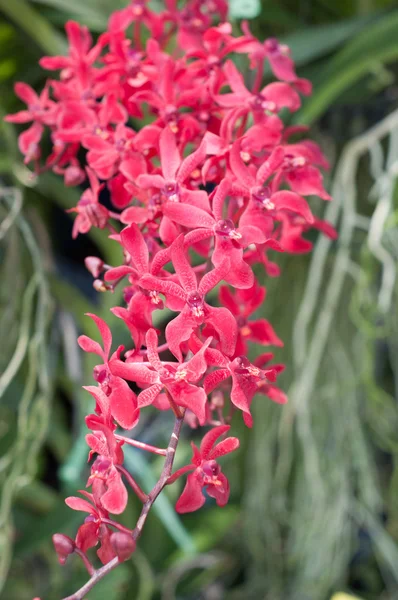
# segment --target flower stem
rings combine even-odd
[[[95,572],[95,568],[94,567],[84,552],[78,548],[75,548],[74,552],[81,558],[90,576],[93,576]]]
[[[116,528],[117,529],[125,533],[132,534],[132,530],[113,520],[107,518],[101,517],[101,522],[102,522]]]
[[[115,433],[115,437],[118,441],[122,441],[127,444],[155,454],[160,455],[166,456],[167,452],[166,449],[156,447],[127,437],[116,434]]]
[[[142,510],[136,526],[133,532],[133,537],[136,541],[140,536],[149,512],[153,504],[160,493],[166,485],[171,473],[174,461],[175,453],[177,448],[185,414],[185,409],[180,409],[182,414],[176,418],[173,430],[168,447],[165,461],[160,478],[149,494]]]
[[[145,503],[147,499],[147,495],[145,493],[140,487],[133,477],[123,466],[119,465],[117,465],[117,469],[124,475],[128,482],[130,486],[141,501],[141,502]]]

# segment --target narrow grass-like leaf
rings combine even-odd
[[[0,11],[16,24],[45,52],[51,54],[64,54],[67,49],[66,42],[64,36],[56,31],[49,22],[40,15],[29,3],[24,0],[0,0]]]

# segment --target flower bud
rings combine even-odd
[[[84,170],[79,167],[75,165],[71,165],[65,169],[64,174],[64,180],[65,186],[70,187],[76,186],[80,184],[85,180],[86,176]]]
[[[86,269],[90,272],[93,277],[97,279],[102,271],[104,267],[104,263],[100,258],[92,256],[87,256],[84,261]]]
[[[95,279],[93,283],[93,285],[94,289],[98,292],[105,292],[109,289],[103,281],[99,279]]]
[[[136,542],[134,540],[131,535],[123,532],[116,532],[111,534],[110,538],[111,544],[116,554],[121,562],[128,560],[135,550],[136,546]]]
[[[68,556],[74,552],[75,548],[75,542],[69,537],[63,534],[56,533],[52,537],[54,547],[58,556],[59,564],[64,565]]]

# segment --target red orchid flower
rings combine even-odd
[[[320,231],[326,236],[333,240],[337,239],[338,235],[337,232],[331,224],[324,220],[315,218],[310,227],[299,215],[283,215],[281,218],[281,227],[279,237],[279,242],[285,251],[297,254],[300,253],[306,253],[312,250],[313,246],[313,243],[301,236],[306,232],[311,228]]]
[[[31,121],[50,126],[55,124],[56,107],[56,103],[49,98],[49,87],[47,84],[39,96],[27,83],[17,82],[14,87],[14,92],[27,106],[27,110],[23,110],[11,115],[7,115],[4,120],[11,123],[26,123]]]
[[[199,381],[207,369],[207,364],[204,356],[206,349],[212,340],[209,338],[198,352],[189,360],[176,365],[172,363],[161,363],[157,350],[158,339],[155,331],[152,329],[147,332],[146,340],[148,359],[152,367],[158,374],[158,378],[156,382],[138,395],[138,401],[140,408],[152,403],[162,390],[165,388],[172,398],[176,405],[190,409],[198,418],[200,424],[203,425],[206,418],[206,406],[207,396],[203,389],[192,384]]]
[[[206,192],[202,191],[188,190],[183,184],[189,177],[196,168],[204,159],[206,155],[206,142],[202,143],[200,147],[193,153],[184,159],[181,158],[177,145],[176,138],[170,128],[166,127],[162,132],[159,139],[159,145],[162,175],[158,174],[142,174],[137,179],[137,184],[144,189],[153,188],[159,189],[166,200],[190,204],[208,210],[208,200]]]
[[[214,98],[221,107],[238,110],[244,109],[244,114],[252,113],[255,123],[261,122],[265,113],[278,113],[282,108],[286,108],[292,112],[297,111],[300,107],[301,103],[299,95],[290,84],[282,82],[276,82],[268,84],[259,93],[253,93],[248,90],[241,75],[232,61],[228,60],[224,66],[224,71],[229,85],[233,93],[221,94],[215,94]],[[242,116],[241,111],[238,116]]]
[[[269,398],[274,402],[278,404],[285,404],[288,402],[288,398],[286,394],[279,388],[265,379],[263,379],[257,383],[257,393],[265,395]],[[256,367],[263,368],[273,359],[273,353],[265,353],[260,355],[255,359],[254,363]],[[276,368],[280,372],[284,370],[284,365],[272,365],[272,368]]]
[[[239,448],[239,440],[234,437],[229,437],[214,445],[216,441],[230,429],[230,425],[222,425],[212,429],[204,436],[199,449],[192,442],[193,455],[192,462],[174,473],[169,480],[169,484],[187,472],[195,471],[188,476],[186,485],[176,504],[176,510],[180,513],[192,512],[202,507],[205,502],[204,489],[210,497],[215,498],[218,506],[225,506],[228,502],[230,490],[228,480],[217,463],[217,459]]]
[[[274,37],[269,38],[262,42],[255,38],[250,31],[248,23],[246,22],[241,25],[245,35],[241,38],[237,38],[241,41],[236,51],[242,53],[248,53],[253,63],[264,62],[265,58],[268,60],[273,73],[279,80],[290,82],[294,82],[298,80],[295,70],[294,62],[291,57],[289,47],[281,43]]]
[[[72,237],[76,238],[79,233],[84,234],[89,232],[92,226],[104,229],[108,222],[110,215],[109,211],[99,202],[99,195],[104,184],[100,185],[97,178],[91,169],[87,167],[86,169],[90,184],[90,188],[83,193],[76,207],[67,210],[66,212],[71,213],[75,212],[78,216],[76,218],[73,226]]]
[[[256,280],[254,284],[251,288],[243,290],[238,289],[234,294],[228,286],[221,286],[219,292],[220,303],[229,309],[236,319],[238,327],[238,335],[235,356],[246,355],[248,352],[248,341],[265,345],[283,346],[283,342],[276,334],[270,323],[265,319],[249,320],[249,316],[262,306],[264,302],[266,294],[266,288],[260,287]]]
[[[85,496],[88,500],[73,496],[66,498],[65,503],[71,508],[78,511],[87,512],[89,516],[85,518],[85,522],[79,527],[75,541],[77,547],[84,552],[91,548],[96,546],[100,542],[101,546],[97,552],[97,554],[103,564],[106,564],[116,556],[110,541],[112,530],[102,523],[103,518],[107,519],[109,515],[105,509],[97,505],[94,496],[86,491],[80,489],[80,493]]]
[[[121,514],[125,510],[128,499],[128,494],[120,473],[113,461],[109,457],[98,455],[91,468],[90,476],[87,482],[87,486],[92,486],[93,495],[97,504],[101,506],[108,512],[114,514]]]
[[[270,185],[264,185],[282,163],[284,158],[284,151],[282,147],[277,147],[259,169],[254,173],[242,160],[240,153],[240,141],[238,140],[233,144],[230,154],[230,166],[237,180],[233,187],[233,193],[249,197],[249,202],[240,222],[245,225],[255,224],[270,236],[273,229],[273,220],[278,218],[279,211],[289,211],[301,215],[310,225],[314,218],[305,199],[295,192],[286,190],[278,191],[277,183],[274,179]]]
[[[178,25],[177,41],[180,48],[187,50],[199,45],[204,34],[211,27],[213,15],[220,19],[225,22],[228,12],[228,2],[225,0],[193,0],[187,3],[181,10],[178,6],[176,0],[168,0],[167,5]]]
[[[211,392],[224,381],[231,377],[232,379],[231,401],[238,409],[242,410],[244,422],[248,427],[252,427],[253,423],[253,419],[250,412],[250,407],[252,400],[258,389],[259,382],[264,380],[271,381],[275,381],[277,373],[283,369],[278,365],[272,365],[268,368],[264,370],[254,365],[244,356],[239,356],[230,361],[217,350],[213,349],[208,349],[205,355],[209,365],[221,367],[215,371],[208,373],[204,380],[204,388],[207,394]]]
[[[264,244],[276,250],[281,249],[274,239],[267,239],[264,233],[254,225],[248,225],[236,228],[231,218],[224,218],[223,211],[223,205],[232,186],[228,179],[223,179],[212,195],[212,215],[197,207],[168,202],[164,206],[163,211],[171,220],[192,230],[185,238],[185,245],[189,246],[210,237],[215,237],[215,247],[210,259],[217,268],[227,257],[230,262],[230,269],[225,278],[226,282],[239,289],[244,289],[252,287],[254,280],[253,272],[245,260],[243,250],[252,244]]]
[[[166,339],[173,354],[182,362],[182,357],[180,345],[189,339],[192,332],[205,323],[211,325],[219,339],[222,352],[229,356],[233,354],[236,343],[237,330],[235,320],[227,308],[215,308],[205,302],[205,295],[219,283],[229,273],[230,265],[228,257],[217,267],[205,275],[198,284],[195,272],[189,263],[184,247],[184,237],[180,235],[171,248],[172,261],[179,281],[179,285],[169,279],[162,279],[149,275],[144,275],[140,281],[141,287],[163,293],[166,297],[166,301],[172,310],[181,310],[180,314],[166,326]]]
[[[116,426],[113,421],[109,420],[103,413],[98,416],[94,414],[88,415],[85,420],[88,428],[93,432],[86,435],[86,442],[90,449],[88,460],[91,460],[93,454],[95,453],[110,459],[115,465],[123,464],[124,454],[123,456],[122,443],[115,438],[114,433]],[[99,389],[96,394],[97,398],[102,393]]]
[[[121,348],[114,354],[110,357],[112,338],[111,332],[107,324],[101,319],[95,315],[87,313],[93,319],[100,333],[103,342],[104,348],[87,336],[79,336],[78,341],[79,345],[84,351],[94,353],[101,357],[104,363],[95,367],[93,374],[94,378],[99,385],[99,389],[93,386],[87,386],[84,388],[93,395],[97,402],[96,411],[106,417],[108,411],[117,422],[125,429],[130,429],[134,427],[137,422],[139,415],[136,396],[125,381],[121,378],[113,375],[110,366],[112,362],[118,355]]]
[[[173,133],[183,135],[186,141],[193,141],[200,131],[199,125],[194,117],[188,113],[184,113],[179,110],[185,106],[185,95],[191,96],[191,92],[186,91],[184,94],[176,80],[176,63],[168,57],[161,59],[161,64],[158,65],[159,78],[154,89],[150,90],[137,91],[131,96],[130,101],[138,104],[147,103],[157,113],[158,117],[154,124],[169,130]]]
[[[92,38],[87,27],[83,26],[76,22],[72,21],[68,21],[65,26],[66,31],[69,43],[69,57],[62,56],[46,57],[40,59],[39,63],[44,69],[53,70],[62,70],[61,76],[64,81],[76,76],[84,86],[88,86],[90,82],[92,65],[97,59],[103,48],[101,37],[98,42],[92,47]]]
[[[205,423],[206,415],[206,403],[207,397],[203,389],[193,385],[198,382],[206,371],[207,364],[204,358],[204,354],[212,339],[208,339],[194,356],[186,362],[164,362],[160,360],[158,352],[158,338],[154,329],[150,329],[147,333],[146,338],[148,360],[151,368],[139,362],[129,361],[114,361],[112,365],[112,372],[128,380],[133,381],[139,385],[148,387],[138,395],[138,405],[140,409],[151,404],[161,409],[170,408],[170,403],[167,398],[160,397],[162,390],[166,390],[168,396],[174,404],[191,410],[197,417],[201,425]]]
[[[126,264],[109,270],[105,273],[105,281],[119,281],[128,274],[130,284],[128,302],[128,308],[116,307],[112,310],[113,314],[123,320],[130,330],[136,349],[140,349],[144,342],[146,333],[153,325],[152,314],[154,310],[163,309],[163,303],[157,291],[150,292],[138,286],[139,279],[145,274],[149,273],[155,275],[159,273],[163,265],[160,259],[161,252],[156,253],[156,260],[150,261],[149,250],[145,239],[138,226],[134,223],[121,231],[120,240],[126,256]],[[169,261],[168,252],[163,264]]]

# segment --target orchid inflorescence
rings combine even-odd
[[[61,564],[74,552],[81,557],[91,576],[89,584],[70,598],[80,598],[110,569],[131,555],[153,502],[164,487],[189,473],[175,509],[181,513],[197,510],[205,503],[204,489],[222,507],[228,502],[229,485],[217,459],[239,448],[239,439],[227,436],[234,413],[241,410],[246,426],[252,427],[251,402],[257,392],[282,405],[288,398],[274,383],[283,366],[272,364],[272,353],[261,354],[252,364],[247,357],[251,343],[275,346],[284,345],[268,321],[251,317],[264,302],[266,291],[252,272],[255,265],[272,277],[280,274],[278,266],[268,257],[270,252],[304,253],[313,246],[303,235],[313,227],[333,238],[337,234],[329,224],[313,216],[305,197],[315,195],[329,201],[319,168],[329,166],[317,145],[308,139],[289,141],[305,133],[306,127],[285,126],[280,113],[299,110],[302,95],[311,94],[311,82],[298,78],[288,48],[272,38],[260,43],[243,22],[242,35],[234,36],[227,15],[226,0],[190,0],[180,9],[174,0],[166,0],[163,13],[152,12],[144,0],[133,0],[127,7],[112,14],[107,30],[94,44],[87,28],[71,21],[65,25],[70,47],[68,56],[45,57],[39,62],[44,69],[61,72],[59,80],[49,79],[39,96],[25,83],[16,83],[15,92],[28,108],[6,118],[13,123],[33,123],[19,137],[19,148],[38,175],[47,169],[63,176],[65,186],[78,186],[88,179],[88,186],[74,209],[73,238],[95,227],[106,231],[122,251],[122,264],[110,266],[97,257],[85,258],[97,291],[111,291],[123,284],[123,304],[111,311],[126,324],[134,344],[132,349],[118,348],[112,353],[112,334],[107,322],[92,314],[103,344],[82,335],[78,341],[83,350],[100,357],[93,374],[95,384],[85,387],[95,400],[94,413],[87,416],[89,459],[96,455],[86,487],[92,489],[65,501],[72,509],[88,513],[74,540],[59,533],[53,539]],[[149,406],[174,412],[175,423],[168,448],[157,448],[123,434],[136,427],[142,410]],[[124,466],[123,450],[128,444],[165,457],[163,472],[153,490],[147,495]],[[183,421],[190,427],[212,426],[194,451],[191,463],[171,473]],[[110,516],[123,514],[128,499],[127,484],[144,504],[135,529],[131,531]],[[168,308],[176,314],[162,332],[153,325],[153,313]],[[247,85],[231,56],[248,62],[251,85]],[[51,155],[43,162],[39,143],[49,131],[52,145]],[[100,544],[97,553],[105,568],[94,570],[86,551]],[[277,80],[262,87],[264,67],[267,62]],[[106,187],[113,208],[100,202]],[[145,118],[146,124],[140,130],[134,126]],[[146,45],[141,42],[143,31],[148,35]]]

